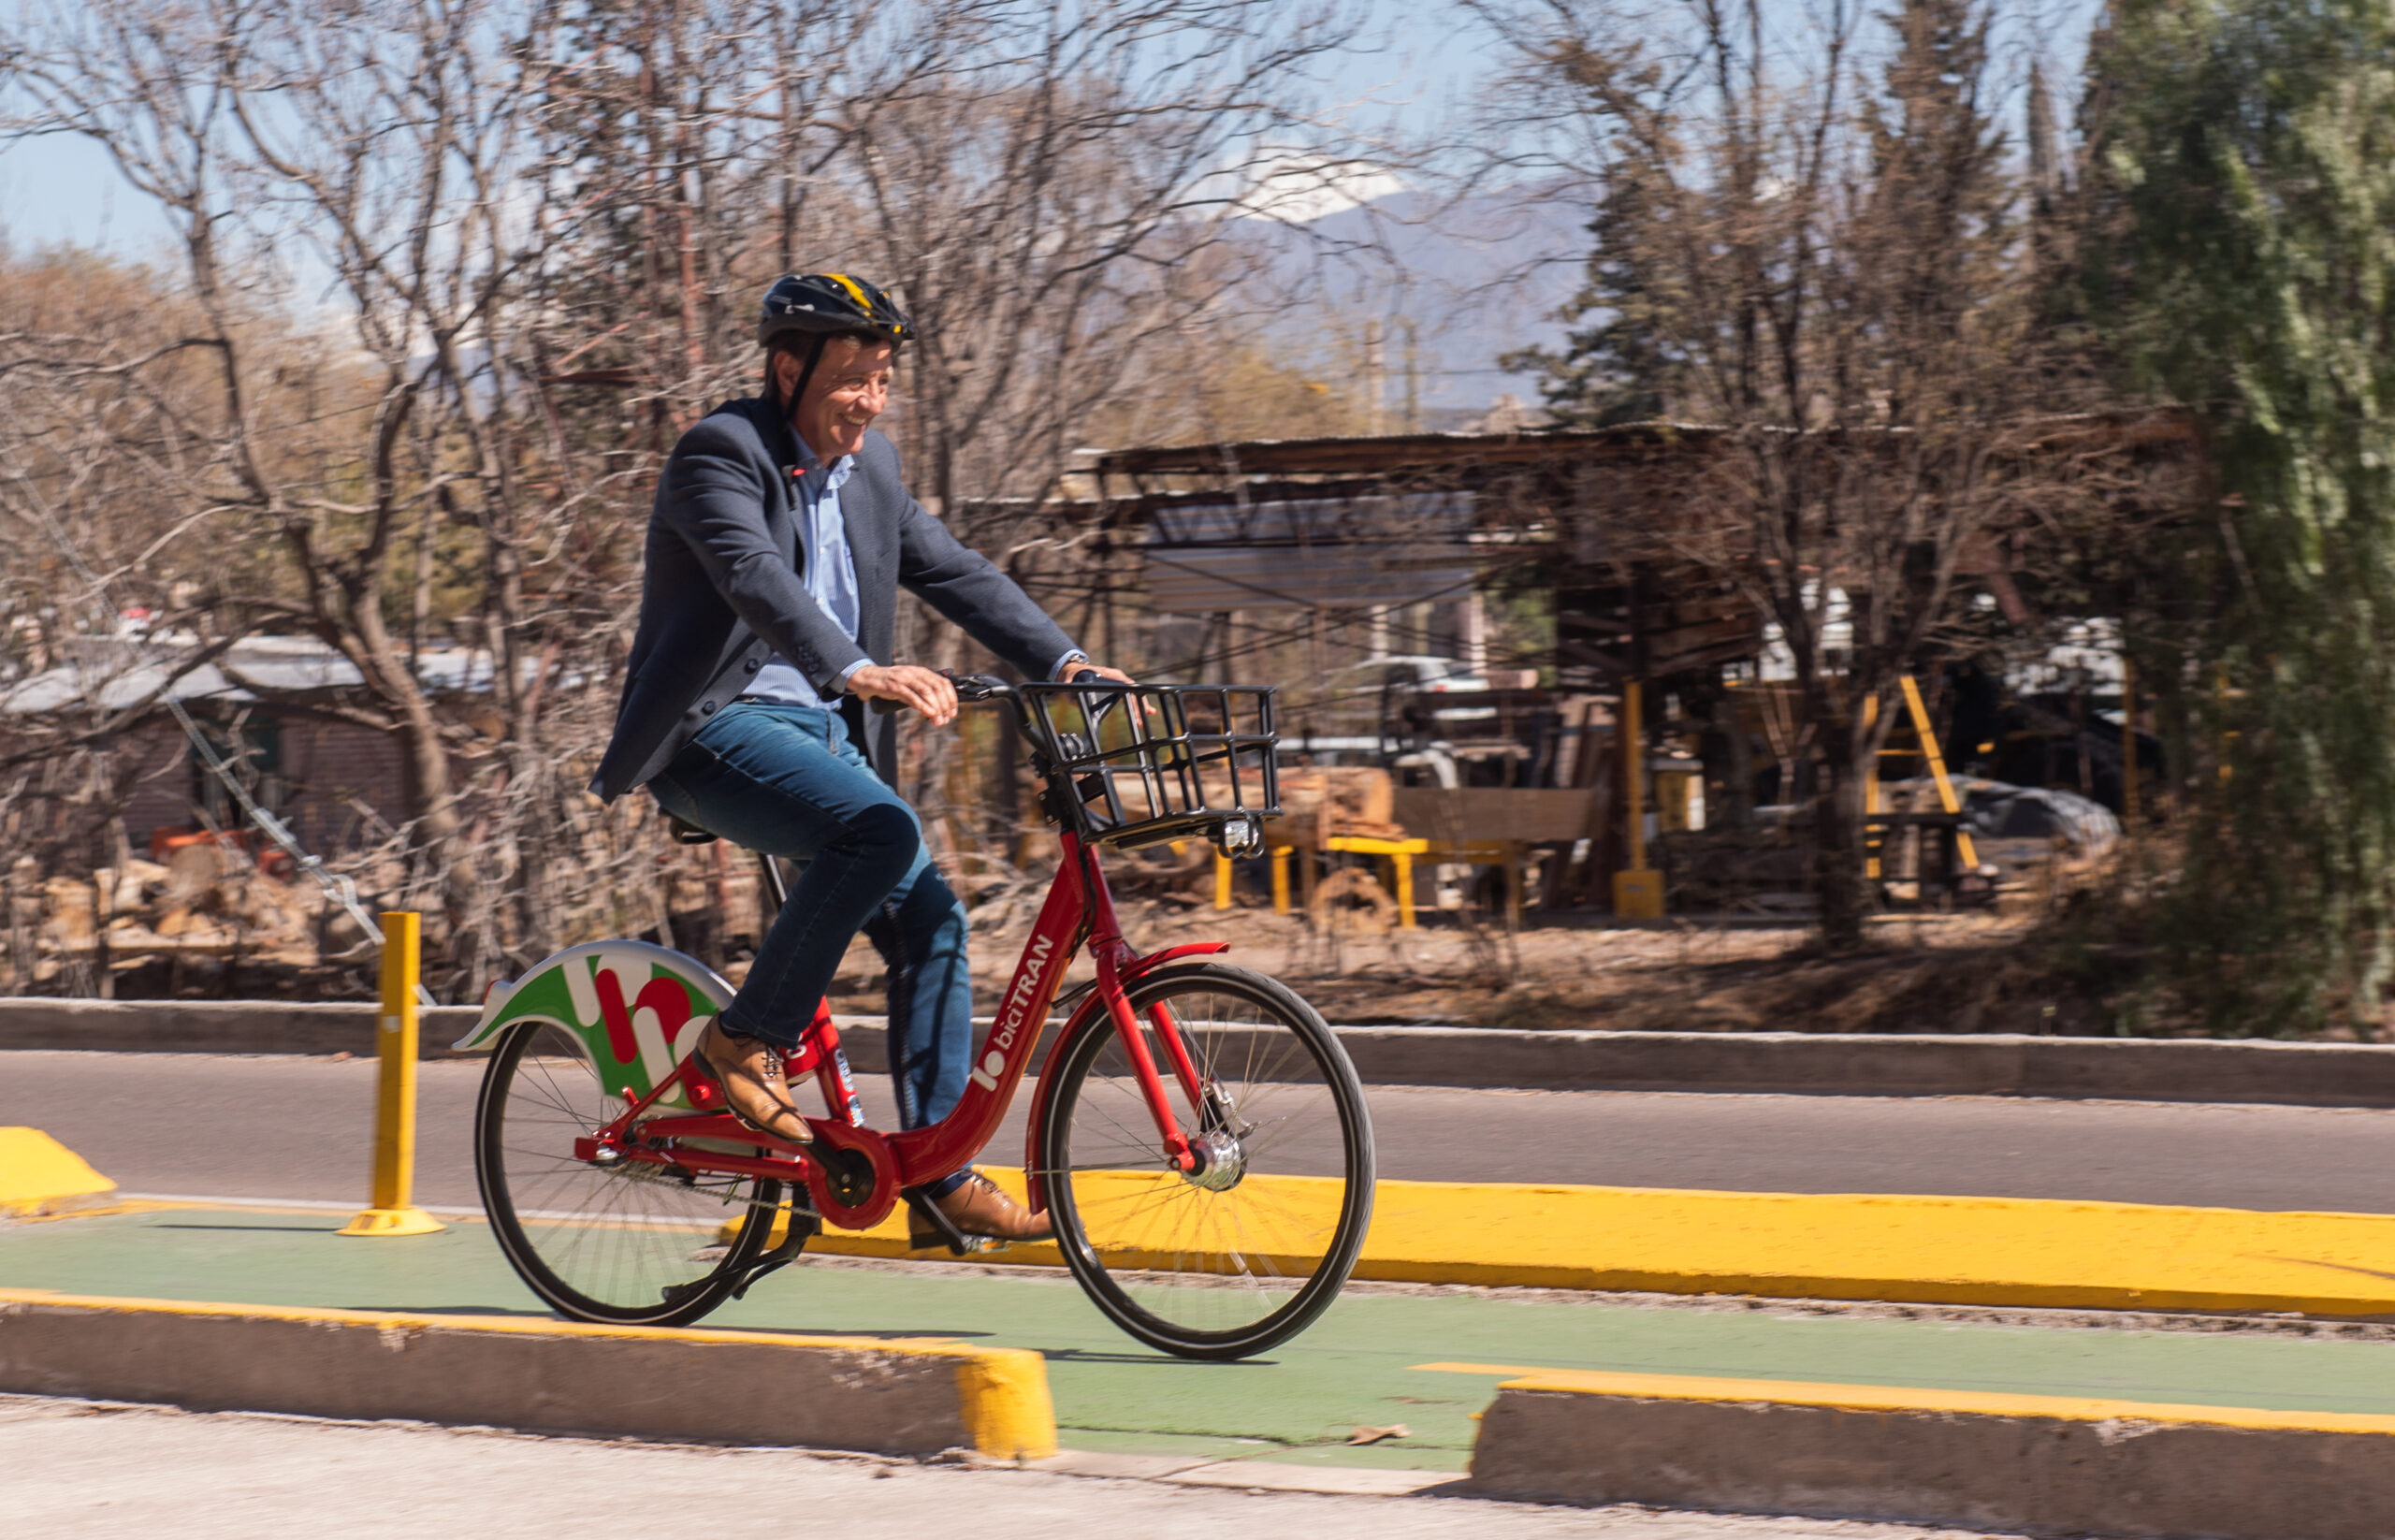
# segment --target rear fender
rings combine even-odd
[[[1067,1053],[1081,1036],[1108,1015],[1103,998],[1094,987],[1083,994],[1041,1064],[1026,1126],[1026,1148],[1024,1165],[1030,1210],[1043,1213],[1047,1206],[1044,1178],[1039,1164],[1039,1151],[1056,1078],[1046,1071],[1048,1066],[1063,1063]],[[1125,988],[1141,976],[1166,964],[1187,956],[1221,953],[1229,951],[1229,943],[1207,942],[1178,945],[1140,957],[1118,969],[1118,977]]]
[[[508,1025],[526,1021],[544,1021],[573,1034],[586,1043],[610,1099],[644,1097],[673,1071],[732,998],[733,987],[703,964],[663,947],[633,940],[606,940],[577,945],[549,956],[515,981],[493,984],[475,1026],[452,1046],[459,1051],[489,1051]],[[659,1102],[660,1106],[687,1105],[678,1086]]]

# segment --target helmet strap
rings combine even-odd
[[[816,333],[813,337],[798,379],[783,408],[785,415],[793,418],[799,404],[804,399],[806,390],[818,368],[829,340],[829,334]]]

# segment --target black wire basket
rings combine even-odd
[[[1052,792],[1050,811],[1084,839],[1131,849],[1201,835],[1230,854],[1261,849],[1263,821],[1279,815],[1273,687],[1090,684],[1019,685]]]

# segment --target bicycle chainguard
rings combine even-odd
[[[994,1237],[968,1235],[959,1229],[921,1189],[907,1189],[903,1194],[912,1217],[920,1224],[910,1224],[910,1250],[925,1250],[943,1243],[952,1255],[962,1257],[1005,1249],[1006,1242]]]

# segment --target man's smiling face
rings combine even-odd
[[[792,426],[818,458],[827,462],[858,451],[866,431],[887,407],[895,349],[891,343],[837,336],[830,339],[804,396],[791,414]],[[785,399],[795,386],[805,365],[802,356],[778,352],[774,358],[777,386]]]

